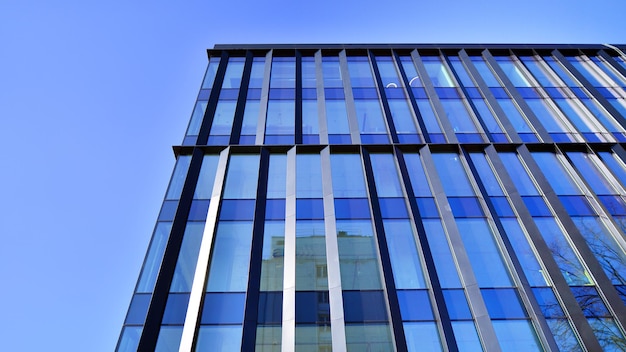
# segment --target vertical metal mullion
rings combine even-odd
[[[464,96],[465,100],[468,104],[480,126],[483,131],[483,134],[487,136],[489,142],[493,143],[494,141],[491,135],[491,133],[482,119],[471,98],[467,90],[464,86],[459,76],[456,72],[449,59],[448,56],[441,53],[441,56],[445,62],[452,73],[452,74]]]
[[[266,55],[265,67],[264,72],[263,84],[261,92],[260,105],[257,125],[257,129],[255,143],[257,145],[263,145],[264,141],[265,133],[265,124],[266,120],[267,108],[269,97],[270,82],[273,50],[270,50]]]
[[[326,239],[326,244],[327,266],[331,323],[332,349],[335,352],[345,352],[347,348],[346,344],[343,302],[339,255],[335,213],[334,199],[331,170],[330,147],[326,146],[320,153],[321,161],[324,216]]]
[[[516,254],[499,217],[488,193],[468,152],[462,149],[470,171],[479,189],[481,196],[485,202],[490,213],[493,214],[492,219],[499,233],[503,244],[513,266],[511,272],[518,278],[520,287],[518,289],[530,315],[530,318],[539,324],[540,332],[538,330],[539,338],[543,345],[553,351],[559,351],[553,336],[541,311],[538,303],[533,293],[530,285],[523,270],[522,266]]]
[[[196,145],[206,145],[208,140],[209,135],[217,105],[229,59],[229,55],[227,51],[223,51],[221,55],[220,61],[208,102],[198,134]]]
[[[458,269],[466,294],[470,308],[473,314],[477,329],[484,348],[488,351],[502,351],[485,304],[483,300],[481,292],[468,255],[450,207],[442,184],[438,176],[437,171],[428,146],[421,149],[421,154],[424,165],[424,169],[428,178],[431,182],[432,192],[441,215],[441,219],[448,237],[448,241],[451,245],[451,251],[456,260]]]
[[[386,239],[378,197],[375,185],[373,170],[368,150],[361,146],[361,152],[363,159],[365,175],[372,210],[373,220],[376,232],[376,238],[378,246],[386,292],[388,300],[391,321],[390,322],[394,333],[396,350],[398,352],[404,352],[408,351],[402,321],[399,302],[397,295],[393,271]]]
[[[568,236],[583,259],[595,280],[601,295],[603,295],[610,310],[622,328],[626,328],[626,306],[595,256],[584,237],[580,232],[567,212],[553,189],[547,180],[543,175],[542,171],[536,163],[525,145],[518,147],[518,153],[535,179],[546,198],[554,210],[556,217],[558,217]]]
[[[624,128],[626,129],[626,117],[622,116],[619,111],[613,107],[603,95],[585,78],[583,74],[578,71],[567,59],[564,55],[557,50],[553,50],[551,54],[565,69],[571,73],[593,97],[597,102],[601,104],[604,109]]]
[[[393,54],[395,60],[405,87],[407,93],[410,101],[409,102],[413,108],[422,137],[427,144],[431,142],[429,134],[420,112],[414,96],[410,82],[407,77],[401,62],[399,55],[394,51]]]
[[[329,143],[328,134],[328,130],[326,114],[325,101],[324,81],[323,74],[322,59],[322,55],[319,49],[315,54],[316,85],[317,101],[318,114],[319,132],[320,144],[324,145]]]
[[[457,352],[458,348],[448,311],[445,301],[435,265],[433,254],[432,254],[422,219],[411,183],[409,174],[402,151],[396,147],[395,152],[398,162],[400,173],[407,195],[412,215],[417,231],[417,239],[423,255],[435,302],[437,312],[440,318],[446,344],[449,352]]]
[[[138,346],[138,351],[150,351],[155,349],[161,325],[163,315],[169,294],[170,288],[183,239],[188,217],[204,154],[203,150],[199,148],[194,148],[192,154],[192,158],[172,226],[171,231],[163,257],[160,270],[156,281],[141,337]]]
[[[487,48],[482,53],[483,57],[492,70],[494,74],[501,82],[504,87],[519,107],[531,126],[545,143],[553,143],[553,139],[529,106],[508,77],[500,67],[495,59],[491,54]]]
[[[302,104],[303,106],[302,99],[303,95],[302,88],[303,84],[302,69],[302,56],[300,51],[296,50],[295,55],[296,64],[295,81],[295,127],[294,136],[295,144],[302,144],[303,135],[302,118],[303,120]]]
[[[360,132],[359,128],[354,99],[351,83],[347,60],[346,51],[342,50],[339,54],[339,64],[342,77],[345,101],[352,144],[361,144]]]
[[[295,345],[295,301],[296,279],[296,176],[296,162],[297,160],[296,147],[292,147],[287,153],[286,203],[285,234],[284,254],[283,258],[284,262],[283,285],[283,298],[281,346],[282,351],[287,352],[294,351]]]
[[[246,291],[246,297],[243,326],[242,347],[241,351],[251,351],[255,350],[260,290],[262,261],[263,242],[266,208],[266,202],[270,155],[269,150],[262,148],[260,152],[259,175],[257,187],[255,210],[253,225],[253,233],[251,247],[248,284]]]
[[[194,346],[195,340],[195,335],[200,321],[207,277],[209,269],[209,262],[218,220],[218,215],[226,174],[230,150],[229,147],[221,151],[216,171],[216,175],[211,195],[205,226],[202,237],[195,271],[183,330],[179,352],[191,352]]]
[[[231,130],[230,139],[230,144],[239,144],[239,142],[243,121],[243,117],[246,104],[247,97],[249,84],[253,62],[253,55],[251,51],[246,51],[246,60],[244,68],[235,111],[233,125]]]
[[[508,196],[519,218],[523,224],[537,253],[539,258],[547,272],[556,294],[562,303],[562,307],[572,322],[575,331],[578,335],[583,345],[590,351],[601,351],[602,349],[595,336],[570,288],[553,256],[552,252],[534,221],[515,185],[507,172],[503,163],[493,145],[486,147],[485,152],[492,164],[497,175],[501,182],[505,192]]]
[[[416,67],[416,68],[426,92],[429,97],[430,101],[436,116],[448,143],[459,143],[450,121],[447,119],[447,115],[433,84],[429,76],[417,50],[413,50],[411,54]]]
[[[375,78],[383,108],[389,131],[393,143],[399,143],[397,133],[387,99],[385,90],[377,64],[375,59],[375,55],[370,51],[368,51]]]
[[[471,61],[471,59],[464,49],[459,52],[459,58],[478,88],[493,111],[496,119],[502,127],[512,143],[521,143],[522,141],[514,127],[499,104],[497,100],[476,68]]]

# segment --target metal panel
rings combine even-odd
[[[230,140],[229,144],[239,144],[239,140],[243,123],[243,119],[247,96],[249,83],[253,62],[253,57],[252,52],[248,51],[246,54],[246,60],[243,72],[241,84],[239,89],[239,93],[233,121],[233,125],[231,131]]]
[[[265,126],[267,111],[267,106],[269,98],[269,89],[271,72],[272,62],[272,58],[273,50],[270,50],[266,55],[265,68],[264,72],[263,85],[261,92],[260,106],[257,126],[257,130],[255,142],[256,145],[263,145],[264,142]]]
[[[322,55],[320,49],[315,54],[316,82],[317,104],[318,111],[319,131],[320,144],[329,144],[328,135],[327,119],[326,115],[325,100],[324,84],[322,62]]]
[[[287,153],[286,205],[285,232],[284,254],[283,294],[282,331],[282,340],[281,344],[282,352],[290,352],[294,351],[295,341],[295,305],[296,271],[296,159],[296,147],[292,147]]]
[[[352,144],[361,144],[360,132],[358,124],[358,120],[356,115],[356,111],[352,89],[346,54],[345,50],[342,50],[339,54],[339,61],[341,73],[343,80],[344,93],[349,125]]]
[[[219,207],[225,179],[230,149],[230,147],[223,150],[220,154],[210,201],[205,226],[199,251],[198,259],[193,280],[191,292],[180,345],[179,352],[191,352],[194,344],[196,330],[199,323],[202,310],[202,303],[205,293],[206,281],[208,273],[210,255],[217,223]]]
[[[395,126],[392,118],[391,113],[387,99],[385,90],[375,58],[375,56],[370,50],[369,56],[373,70],[374,76],[379,94],[380,100],[382,104],[384,112],[385,118],[388,128],[388,132],[390,135],[393,143],[399,143],[397,134]]]

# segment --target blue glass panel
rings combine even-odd
[[[428,133],[429,138],[431,143],[446,143],[447,141],[445,135],[441,133]]]
[[[541,97],[540,96],[535,88],[529,87],[518,87],[517,89],[521,96],[525,99],[538,99]]]
[[[329,296],[327,291],[306,291],[302,292],[298,291],[295,294],[295,317],[296,323],[330,323],[330,311]]]
[[[317,90],[314,88],[303,88],[302,91],[302,99],[307,100],[313,100],[317,99]]]
[[[115,352],[136,352],[138,347],[142,332],[144,326],[125,326],[122,332],[118,347]]]
[[[299,198],[323,198],[322,189],[321,162],[319,154],[298,154],[296,157],[296,196]]]
[[[595,287],[587,286],[573,286],[575,287],[570,287],[583,312],[586,317],[610,317],[611,315],[604,304]]]
[[[204,89],[208,89],[212,88],[217,71],[220,61],[220,57],[212,57],[207,68],[204,79],[202,84],[202,88]]]
[[[404,144],[418,144],[423,143],[422,139],[418,135],[404,134],[398,134],[398,137],[399,143]]]
[[[282,292],[259,292],[259,303],[258,318],[257,322],[260,324],[280,324],[282,321],[282,316],[283,294]]]
[[[477,129],[474,123],[473,117],[469,114],[468,107],[463,99],[446,99],[440,101],[455,133],[477,133]]]
[[[239,154],[241,155],[231,155],[226,178],[223,197],[225,199],[255,199],[256,195],[259,164],[259,155],[250,154],[252,155]]]
[[[178,200],[173,200],[175,201],[164,201],[160,212],[158,218],[159,221],[173,221],[174,217],[175,217],[176,211],[178,204]]]
[[[340,198],[334,200],[335,208],[335,217],[338,219],[369,219],[370,215],[369,204],[368,199],[364,198]]]
[[[530,245],[528,240],[523,231],[517,218],[501,218],[500,220],[513,249],[531,286],[544,286],[548,284],[544,275],[544,271],[537,259],[533,250]]]
[[[207,105],[207,101],[198,101],[194,109],[186,134],[189,135],[198,135],[201,124],[203,120]]]
[[[197,137],[197,135],[190,135],[185,137],[182,143],[185,146],[196,145]]]
[[[214,179],[215,179],[217,166],[219,159],[219,155],[212,155],[208,154],[203,157],[202,165],[200,171],[198,179],[194,193],[194,199],[210,199],[212,194]]]
[[[252,135],[253,136],[247,136],[241,135],[243,136],[240,136],[239,144],[244,145],[254,145],[256,140],[256,137]]]
[[[222,88],[219,95],[219,100],[222,102],[230,101],[234,101],[238,99],[239,92],[239,88],[231,89]]]
[[[563,90],[561,89],[563,88],[546,87],[544,89],[549,96],[554,99],[557,99],[566,98],[567,96]]]
[[[287,160],[286,154],[280,154],[276,153],[270,155],[266,195],[268,199],[275,198],[286,198]]]
[[[560,351],[577,352],[583,352],[583,350],[580,346],[576,336],[573,331],[571,325],[567,319],[560,318],[558,319],[548,319],[546,320],[551,332],[556,337],[555,340]]]
[[[302,144],[320,144],[320,139],[318,135],[303,135],[302,138]]]
[[[341,277],[342,289],[347,290],[375,290],[382,289],[377,247],[371,220],[336,220],[339,260]]]
[[[179,350],[181,338],[182,338],[183,326],[161,326],[155,348],[154,352],[175,352]]]
[[[457,218],[456,220],[460,235],[471,263],[477,282],[480,287],[508,287],[512,286],[512,282],[508,274],[508,271],[502,257],[489,225],[486,219],[478,218]]]
[[[482,134],[474,133],[456,133],[457,139],[458,139],[460,143],[481,143],[485,141],[485,139]]]
[[[503,133],[491,133],[491,136],[494,143],[506,143],[509,141],[505,134]]]
[[[499,155],[501,159],[503,164],[507,170],[509,176],[522,196],[533,195],[537,195],[539,194],[532,180],[531,179],[515,153],[500,153]]]
[[[338,198],[349,197],[366,197],[367,194],[363,174],[363,168],[361,162],[361,158],[359,154],[331,154],[331,162],[332,180],[334,196]]]
[[[437,207],[435,203],[434,198],[428,197],[421,197],[416,199],[421,218],[439,218],[439,213]]]
[[[626,304],[626,285],[617,285],[613,286],[615,287],[619,295],[624,303]]]
[[[472,317],[467,301],[464,290],[460,289],[453,290],[447,289],[442,290],[444,298],[445,303],[451,320],[459,320],[472,319]]]
[[[170,292],[190,292],[196,267],[199,250],[205,223],[203,222],[187,222],[179,255],[177,261],[174,274],[170,288]]]
[[[343,291],[344,318],[346,323],[357,322],[382,322],[387,321],[387,313],[384,294],[383,291]]]
[[[162,259],[172,226],[172,222],[158,222],[153,234],[149,249],[147,254],[136,290],[138,292],[151,292],[154,287],[161,263]]]
[[[285,199],[268,199],[266,202],[266,207],[265,220],[276,220],[285,219]]]
[[[296,219],[324,219],[323,199],[296,199]]]
[[[383,220],[385,234],[395,285],[397,289],[413,289],[426,288],[426,285],[420,259],[417,248],[414,231],[408,219],[406,220]]]
[[[404,331],[408,350],[410,352],[438,352],[443,351],[439,334],[436,323],[432,322],[408,322],[403,324]]]
[[[220,220],[254,220],[255,205],[256,201],[252,199],[233,200],[223,199],[220,214]]]
[[[208,200],[196,200],[192,201],[188,217],[188,221],[202,221],[206,220],[207,215],[210,201]]]
[[[511,208],[507,198],[505,197],[490,197],[492,204],[495,209],[497,216],[502,217],[513,217],[516,215],[515,214],[512,208]]]
[[[354,99],[374,99],[378,100],[379,99],[377,91],[375,88],[353,88],[353,95]]]
[[[507,319],[526,318],[527,316],[518,296],[516,290],[511,288],[512,289],[481,289],[481,293],[490,316],[493,319]]]
[[[531,323],[527,320],[516,320],[512,321],[506,320],[502,321],[493,321],[494,329],[502,350],[502,351],[515,352],[541,351],[542,349]]]
[[[429,297],[427,290],[399,290],[397,293],[402,319],[404,321],[425,321],[434,320],[434,317]]]
[[[596,194],[610,194],[615,193],[612,189],[612,187],[608,180],[610,179],[610,175],[606,175],[597,168],[595,164],[591,159],[591,155],[580,152],[571,152],[566,154],[576,167],[580,174],[582,174],[589,185]]]
[[[539,141],[538,137],[533,133],[518,133],[519,136],[522,141],[528,143],[534,143]]]
[[[448,201],[450,205],[453,215],[458,218],[475,217],[485,217],[477,197],[448,197]]]
[[[541,196],[523,196],[522,198],[526,206],[530,213],[534,217],[548,217],[553,216],[546,204],[544,200]]]
[[[324,89],[325,99],[330,100],[341,100],[345,98],[345,96],[343,88],[326,88]]]
[[[245,293],[207,293],[205,296],[201,320],[201,324],[240,324],[243,322],[245,301]]]
[[[186,314],[189,301],[189,294],[174,293],[170,293],[168,297],[164,313],[163,314],[162,324],[184,324]]]
[[[606,196],[598,196],[599,200],[603,203],[607,210],[611,215],[618,216],[622,216],[626,215],[626,204],[623,199],[619,196],[608,195]]]
[[[564,318],[566,317],[561,307],[559,302],[553,292],[552,288],[548,287],[535,287],[537,288],[532,288],[532,290],[543,315],[547,318]]]
[[[207,286],[207,291],[212,292],[243,292],[247,290],[250,257],[250,253],[252,234],[252,221],[225,221],[218,224],[217,231],[215,235],[213,253],[210,264],[209,275]]]
[[[329,140],[329,144],[351,144],[351,136],[347,134],[343,135],[344,134],[329,134],[328,136]]]
[[[406,93],[401,89],[395,88],[397,87],[391,88],[386,87],[385,92],[387,99],[391,100],[392,99],[396,100],[399,99],[405,99],[406,97]]]
[[[242,335],[242,325],[234,325],[232,326],[201,326],[198,330],[197,342],[195,351],[241,351]]]
[[[261,99],[262,89],[258,89],[250,88],[248,90],[247,96],[247,100],[259,100]]]
[[[563,167],[560,161],[555,154],[546,152],[536,152],[531,154],[544,175],[547,179],[557,195],[578,195],[580,192],[569,175]]]
[[[596,214],[587,200],[584,196],[558,196],[561,202],[570,216],[592,216]]]
[[[479,89],[477,88],[470,87],[466,87],[467,97],[473,99],[482,99],[483,97]]]
[[[553,141],[557,143],[562,142],[568,142],[572,141],[572,137],[567,133],[549,133],[549,134]]]
[[[295,90],[290,88],[284,88],[280,89],[276,88],[271,88],[269,94],[269,99],[280,100],[295,100]]]
[[[385,134],[361,134],[361,143],[364,144],[385,144],[389,143],[389,137]]]
[[[226,135],[227,136],[209,136],[207,143],[207,145],[226,145],[228,144],[230,140],[230,136]]]
[[[473,81],[471,79],[461,61],[458,56],[449,56],[448,58],[453,68],[460,80],[463,86],[470,87],[474,87],[475,85]]]
[[[379,198],[379,204],[381,212],[382,219],[401,219],[408,218],[408,214],[404,198]]]
[[[459,155],[451,153],[433,153],[432,157],[445,192],[449,196],[476,196],[465,171]]]
[[[428,99],[428,95],[425,90],[424,88],[413,88],[411,89],[416,99]]]
[[[372,153],[370,157],[373,170],[377,193],[378,197],[402,197],[403,194],[396,168],[395,160],[393,154],[388,154]]]
[[[459,351],[466,352],[482,352],[483,350],[474,323],[471,321],[458,321],[456,322],[452,322],[452,327],[454,332],[454,336],[458,346],[460,347]]]
[[[124,324],[131,325],[143,325],[144,323],[152,295],[150,294],[135,294],[131,302]]]
[[[438,277],[442,288],[457,288],[461,286],[456,267],[454,258],[452,256],[445,232],[439,219],[428,220],[423,220],[424,226],[437,272]]]
[[[459,93],[458,88],[448,87],[436,87],[435,90],[440,99],[459,99],[462,97]]]
[[[266,135],[293,135],[295,130],[295,100],[269,100],[267,105],[266,128]]]

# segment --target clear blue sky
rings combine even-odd
[[[514,2],[489,0],[394,1],[350,0],[289,1],[285,0],[252,1],[160,1],[65,1],[1,0],[0,5],[0,244],[0,351],[113,351],[174,161],[171,145],[180,144],[206,64],[205,49],[220,43],[566,43],[626,43],[625,0],[521,0]]]

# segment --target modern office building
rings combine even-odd
[[[117,346],[117,351],[372,351],[626,351],[626,58],[620,45],[401,45],[219,45],[208,51],[208,66],[184,140],[174,150],[177,161]]]

